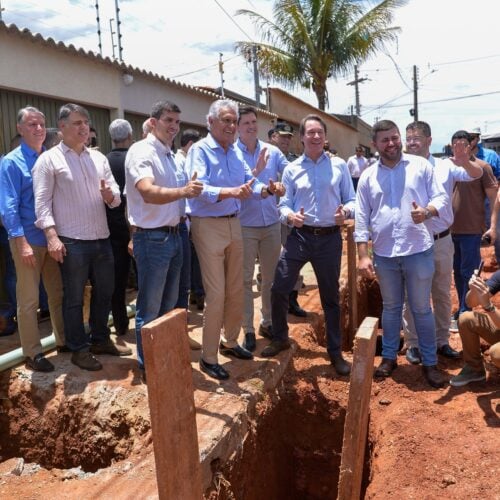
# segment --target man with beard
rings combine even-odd
[[[397,353],[399,349],[403,303],[406,294],[414,318],[425,378],[432,387],[443,387],[447,381],[437,367],[436,338],[434,319],[430,303],[430,297],[434,267],[434,241],[430,219],[440,216],[447,204],[447,197],[435,180],[432,166],[426,159],[402,153],[401,137],[397,125],[390,120],[381,120],[373,126],[373,144],[380,154],[380,160],[365,171],[360,178],[357,193],[355,240],[358,248],[358,268],[362,276],[369,278],[377,276],[383,300],[382,324],[383,328],[382,346],[382,361],[375,373],[376,377],[389,377],[397,365]],[[373,259],[369,254],[368,244],[372,239]]]

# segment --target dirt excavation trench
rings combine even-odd
[[[232,378],[222,384],[209,379],[198,368],[199,352],[191,351],[197,429],[205,499],[311,500],[336,498],[344,423],[349,393],[349,378],[338,376],[329,361],[324,345],[325,337],[319,296],[312,274],[305,274],[306,287],[300,292],[299,303],[311,313],[304,319],[289,317],[293,348],[272,359],[256,358],[252,361],[243,362],[221,357]],[[135,358],[102,357],[104,368],[101,372],[83,372],[70,363],[69,354],[49,355],[56,369],[48,374],[30,372],[22,366],[0,373],[0,499],[158,499],[147,388],[140,380]],[[362,481],[362,499],[499,499],[497,481],[500,471],[499,431],[500,425],[500,373],[490,364],[486,345],[484,351],[489,380],[464,388],[430,389],[419,366],[410,365],[403,354],[398,357],[398,368],[390,379],[372,382],[369,426]],[[379,315],[380,298],[373,284],[363,284],[358,299],[359,317]],[[190,336],[201,341],[202,313],[190,310]],[[463,362],[439,358],[439,366],[451,376],[459,371]],[[343,322],[348,320],[346,286],[342,286]],[[461,350],[459,334],[451,334],[450,345]],[[133,329],[121,341],[134,348]],[[268,342],[259,337],[257,355]],[[352,359],[352,352],[345,350],[346,358]]]

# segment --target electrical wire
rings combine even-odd
[[[219,2],[218,0],[213,0],[226,15],[237,28],[253,43],[255,43],[251,36],[246,33],[243,29],[235,20],[224,8]]]

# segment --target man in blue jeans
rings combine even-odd
[[[181,239],[179,235],[179,225],[181,213],[181,203],[184,199],[199,196],[203,188],[202,184],[196,180],[196,175],[184,185],[178,181],[175,162],[170,147],[179,129],[180,123],[180,110],[177,105],[168,101],[159,101],[153,105],[149,122],[152,130],[144,139],[132,145],[127,154],[125,166],[126,170],[126,188],[128,207],[128,218],[132,229],[133,251],[138,273],[138,287],[136,317],[137,356],[139,368],[145,371],[141,332],[141,327],[173,309],[178,299],[180,273],[183,259]]]
[[[373,143],[381,158],[362,173],[359,181],[356,202],[356,222],[355,239],[358,249],[358,268],[362,276],[369,278],[377,276],[383,300],[382,324],[383,330],[383,340],[382,361],[375,373],[375,377],[388,377],[397,366],[397,353],[399,349],[403,305],[406,291],[410,308],[413,315],[423,367],[424,375],[431,386],[438,388],[445,386],[446,380],[437,367],[435,323],[430,303],[431,288],[434,271],[433,235],[430,220],[446,207],[447,197],[435,180],[432,166],[425,158],[403,154],[400,134],[397,125],[388,119],[376,123],[373,128]],[[368,250],[368,242],[371,238],[373,245],[373,261]]]
[[[59,108],[58,124],[63,136],[62,142],[40,156],[33,169],[33,182],[35,198],[36,225],[45,231],[49,255],[60,264],[63,287],[63,317],[66,345],[72,353],[71,362],[83,369],[93,371],[103,369],[101,364],[93,354],[106,354],[118,356],[131,355],[131,349],[114,344],[110,338],[110,331],[107,325],[114,285],[114,266],[105,209],[106,204],[111,208],[120,205],[120,191],[114,179],[107,159],[101,152],[85,147],[89,132],[89,115],[86,109],[79,105],[70,103]],[[89,278],[92,286],[89,323],[90,329],[90,343],[83,324],[83,299],[85,286]]]

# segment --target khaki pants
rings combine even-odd
[[[255,265],[255,260],[258,255],[262,280],[261,285],[261,324],[267,327],[271,325],[271,288],[277,263],[280,255],[281,247],[281,241],[280,222],[264,227],[242,227],[244,246],[244,312],[243,329],[245,333],[250,332],[254,332],[254,303],[252,287]]]
[[[25,265],[22,261],[14,241],[10,240],[10,246],[16,270],[17,280],[16,288],[17,302],[17,319],[23,355],[31,358],[42,352],[37,316],[37,310],[39,306],[39,290],[40,276],[42,276],[47,295],[50,314],[57,345],[61,346],[65,344],[62,314],[62,304],[63,290],[59,266],[57,262],[50,257],[46,247],[32,246],[37,265],[33,267]]]
[[[205,362],[212,364],[217,363],[218,348],[222,330],[222,343],[228,347],[235,347],[242,323],[243,317],[243,242],[240,222],[238,218],[192,217],[192,238],[200,264],[203,284],[205,291],[205,307],[203,323],[202,357]]]
[[[463,356],[465,363],[475,370],[480,371],[484,369],[483,360],[480,347],[480,338],[482,338],[491,345],[490,352],[490,356],[493,363],[500,368],[500,331],[489,318],[487,314],[471,311],[463,312],[459,317],[459,333],[462,341],[463,351]]]

